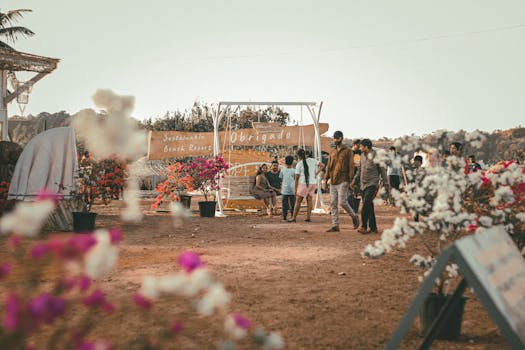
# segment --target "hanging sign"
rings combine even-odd
[[[148,159],[180,158],[190,156],[205,156],[213,154],[213,143],[214,141],[213,132],[191,132],[169,131],[150,131],[148,139]],[[262,145],[277,146],[290,146],[302,144],[309,145],[313,145],[315,137],[314,126],[312,124],[303,126],[282,126],[260,134],[256,129],[242,129],[219,132],[219,143],[221,147],[232,146],[258,146]],[[328,129],[328,123],[319,123],[319,130],[320,134],[325,133]]]
[[[252,122],[253,129],[259,134],[262,133],[269,133],[280,132],[280,131],[282,127],[283,126],[278,123],[274,122]]]

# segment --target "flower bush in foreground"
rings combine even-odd
[[[393,226],[382,233],[381,239],[366,247],[363,254],[369,257],[378,257],[399,247],[404,248],[409,240],[414,237],[420,240],[426,249],[425,253],[414,255],[411,259],[412,263],[426,270],[425,275],[429,273],[441,251],[463,236],[476,233],[494,226],[502,226],[521,250],[525,254],[525,168],[514,162],[503,162],[488,170],[465,174],[465,162],[463,158],[450,156],[440,165],[407,172],[409,182],[402,192],[391,191],[402,214],[411,214],[396,218]],[[457,277],[457,266],[451,263],[436,282],[437,293],[444,294],[451,278]],[[376,159],[377,164],[391,162],[396,166],[410,167],[407,157],[402,158],[381,152]],[[410,143],[402,147],[408,151],[417,149],[430,150],[429,146]],[[476,145],[480,145],[480,140],[473,137],[472,142]]]
[[[43,195],[34,202],[24,204],[0,220],[0,233],[11,234],[7,241],[10,258],[0,264],[1,295],[0,304],[0,349],[110,349],[115,348],[138,349],[163,349],[190,343],[209,347],[210,339],[198,340],[203,330],[216,329],[224,334],[217,343],[219,349],[235,349],[235,344],[246,344],[251,340],[265,349],[281,349],[284,345],[278,333],[269,333],[261,328],[255,329],[251,321],[243,315],[229,310],[231,297],[222,283],[214,278],[198,254],[188,251],[179,255],[177,262],[180,270],[166,276],[146,276],[138,290],[128,292],[123,290],[105,289],[102,281],[114,268],[118,259],[118,244],[124,238],[120,229],[100,229],[90,234],[52,236],[45,240],[30,239],[39,231],[47,216],[54,208],[56,198],[49,195]],[[138,326],[131,336],[129,330],[117,329],[121,319],[134,320]],[[36,216],[32,221],[21,226],[30,216]]]

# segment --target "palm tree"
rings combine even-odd
[[[13,26],[13,24],[17,22],[18,19],[23,18],[24,12],[33,12],[29,9],[17,9],[15,10],[11,10],[6,13],[0,12],[0,38],[5,38],[7,42],[14,43],[20,36],[25,37],[33,36],[35,33],[27,28],[19,26]],[[0,40],[0,48],[14,49],[4,41]]]

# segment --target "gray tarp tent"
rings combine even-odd
[[[25,200],[33,200],[40,190],[44,188],[62,194],[66,198],[70,197],[70,193],[77,188],[76,179],[78,175],[78,165],[77,158],[76,141],[74,129],[67,127],[61,127],[48,130],[41,133],[31,139],[24,149],[17,162],[11,181],[8,199]],[[60,183],[63,188],[59,188]]]

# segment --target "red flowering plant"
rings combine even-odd
[[[470,186],[465,193],[465,210],[476,215],[476,220],[468,226],[468,230],[473,232],[480,228],[498,225],[503,225],[524,256],[525,254],[525,167],[513,161],[502,161],[489,169],[471,176],[479,177],[480,179],[475,186]]]
[[[113,157],[99,161],[93,160],[86,152],[79,161],[79,182],[78,193],[74,193],[81,204],[83,213],[90,211],[95,199],[100,198],[104,204],[108,204],[113,199],[118,199],[122,192],[126,176],[125,169],[125,163]]]
[[[10,185],[10,183],[6,181],[1,181],[0,184],[0,213],[2,213],[7,203],[8,193]]]
[[[124,237],[119,229],[100,229],[90,234],[82,234],[51,236],[44,240],[35,238],[60,198],[48,192],[43,192],[32,202],[20,202],[14,210],[0,219],[0,233],[11,235],[6,241],[8,248],[0,250],[0,344],[2,349],[151,349],[186,348],[189,341],[199,348],[208,348],[213,340],[202,338],[203,330],[211,329],[216,336],[223,329],[222,341],[218,344],[220,349],[234,349],[237,343],[247,345],[250,340],[265,349],[280,349],[285,345],[278,333],[269,333],[261,328],[256,329],[248,318],[229,310],[231,296],[222,283],[215,279],[198,254],[187,250],[174,259],[179,268],[170,275],[162,276],[146,276],[140,286],[135,291],[104,291],[103,278],[111,274],[117,263],[119,251],[118,244]],[[127,325],[136,329],[115,333],[112,326],[124,320],[131,320]]]
[[[156,189],[157,195],[154,204],[152,204],[152,208],[156,209],[164,200],[175,201],[181,201],[181,195],[187,191],[193,191],[193,179],[188,173],[188,165],[178,162],[168,166],[166,173],[166,180],[159,184],[158,184]]]
[[[222,156],[218,155],[211,159],[197,158],[187,166],[186,171],[191,176],[193,187],[201,191],[205,197],[205,200],[208,201],[208,197],[212,191],[216,191],[220,189],[219,182],[220,178],[224,177],[229,166],[224,160]]]

